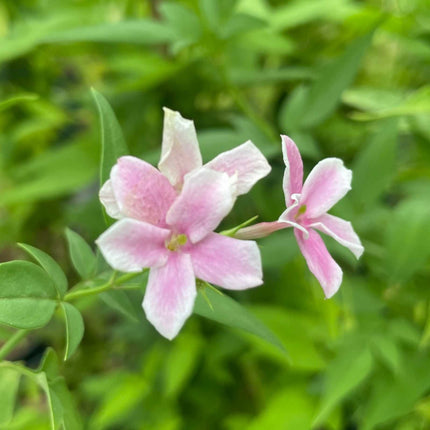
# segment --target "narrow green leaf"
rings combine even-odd
[[[66,332],[66,346],[65,350],[64,359],[65,360],[69,359],[73,354],[79,345],[83,337],[85,328],[83,319],[81,314],[78,309],[69,303],[63,302],[62,301],[61,306],[63,310],[65,318]]]
[[[194,313],[204,317],[226,325],[230,327],[241,329],[261,338],[275,346],[285,353],[285,349],[282,343],[274,333],[252,314],[244,307],[231,298],[210,288],[205,288],[206,295],[212,305],[211,309],[200,290],[195,303]]]
[[[64,378],[60,375],[58,361],[56,354],[51,348],[48,348],[43,359],[41,366],[37,373],[37,379],[39,384],[45,392],[47,397],[50,410],[51,430],[58,430],[61,426],[66,430],[79,430],[83,429],[81,421],[74,404],[73,398],[70,393],[65,382]]]
[[[97,261],[96,257],[91,248],[87,243],[80,235],[73,231],[67,228],[65,232],[68,244],[70,257],[75,268],[79,274],[83,279],[87,279],[93,275],[95,270]]]
[[[372,369],[372,356],[368,348],[348,348],[329,365],[326,375],[326,386],[319,411],[314,423],[314,425],[321,424],[335,406],[355,388],[367,378]]]
[[[126,21],[115,23],[103,23],[82,27],[78,27],[61,31],[54,32],[50,34],[42,40],[45,43],[74,42],[96,42],[123,43],[149,45],[171,42],[174,36],[170,28],[164,24],[159,22],[147,19]]]
[[[359,154],[353,166],[353,175],[352,190],[351,194],[356,203],[364,205],[367,210],[390,184],[396,171],[397,145],[397,120],[383,121],[379,130]]]
[[[102,144],[102,149],[100,175],[101,184],[104,184],[105,181],[109,179],[111,169],[116,162],[118,158],[129,153],[122,131],[114,112],[105,97],[94,89],[92,89],[92,94],[98,109],[100,119],[100,123]]]
[[[357,39],[348,47],[342,55],[325,67],[320,75],[310,87],[306,100],[306,108],[300,121],[300,128],[311,128],[319,124],[327,118],[336,108],[340,100],[343,91],[351,85],[357,73],[363,57],[372,40],[373,35],[373,31]]]
[[[56,261],[50,256],[44,252],[39,249],[27,244],[19,243],[18,245],[37,261],[41,266],[45,270],[52,280],[59,293],[59,297],[63,297],[67,290],[68,282],[67,284],[67,279],[63,271]]]
[[[53,315],[57,302],[56,303],[57,292],[51,279],[43,269],[32,263],[18,260],[0,264],[0,323],[23,329],[31,329],[41,327],[47,324]]]
[[[9,108],[17,104],[24,102],[34,101],[38,99],[39,96],[36,94],[28,93],[24,93],[22,94],[18,94],[10,98],[0,102],[0,112]]]
[[[20,378],[20,373],[13,369],[5,368],[0,368],[0,400],[1,398],[0,407],[0,426],[7,425],[11,420],[13,416],[16,400]]]
[[[384,265],[391,282],[397,283],[406,281],[417,271],[424,266],[430,256],[430,205],[428,199],[421,200],[411,200],[401,203],[393,212],[386,230],[385,244],[386,250]]]

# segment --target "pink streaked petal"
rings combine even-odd
[[[202,166],[202,159],[198,143],[196,132],[193,121],[183,118],[179,112],[164,108],[164,121],[161,158],[158,166],[160,170],[169,180],[172,185],[180,189],[185,175],[193,170]]]
[[[326,212],[343,197],[351,188],[352,172],[343,165],[343,161],[337,158],[328,158],[319,162],[313,169],[307,178],[303,186],[301,197],[301,205],[306,205],[306,216],[308,219],[317,217]]]
[[[332,237],[338,242],[349,249],[355,255],[357,259],[363,254],[364,249],[358,236],[354,230],[350,222],[329,214],[324,214],[319,217],[312,220],[312,224],[308,227],[315,228]]]
[[[245,227],[237,231],[234,235],[235,238],[240,239],[256,239],[265,237],[276,231],[286,228],[291,227],[291,225],[287,223],[278,221],[272,222],[264,222],[260,223],[247,227]]]
[[[329,253],[322,239],[317,232],[309,229],[309,237],[307,240],[301,231],[295,229],[294,231],[300,249],[307,263],[309,269],[317,279],[321,285],[325,294],[326,298],[332,297],[338,290],[341,284],[343,274],[341,269]]]
[[[263,283],[262,278],[261,256],[256,242],[252,241],[246,241],[233,238],[214,233],[211,233],[204,239],[194,246],[189,250],[192,260],[195,276],[201,279],[227,289],[240,290],[258,286]]]
[[[303,162],[299,151],[294,141],[287,136],[281,134],[283,156],[286,167],[284,173],[283,182],[283,186],[286,204],[287,207],[293,203],[292,195],[301,193],[303,181]]]
[[[171,234],[169,230],[163,229],[144,222],[128,218],[124,218],[114,224],[99,237],[96,242],[108,264],[115,269],[124,272],[134,272],[139,271],[146,267],[154,267],[162,265],[167,261],[168,252],[165,245],[166,241]]]
[[[195,278],[190,255],[179,252],[171,252],[168,261],[164,266],[151,269],[142,306],[145,312],[147,318],[160,334],[171,340],[177,335],[187,319],[192,313],[197,292],[196,291]]]
[[[230,177],[227,174],[208,169],[203,168],[189,174],[185,178],[184,185],[181,193],[168,211],[166,219],[167,223],[175,230],[180,233],[186,234],[193,244],[198,242],[215,229],[232,208],[234,203],[233,189]]]
[[[237,175],[237,186],[236,195],[241,195],[247,193],[257,181],[264,177],[270,172],[271,168],[263,154],[250,140],[231,150],[220,154],[204,166],[217,171],[224,172],[231,176]]]
[[[144,161],[132,156],[125,156],[120,158],[111,171],[111,178],[112,188],[121,213],[124,217],[128,217],[136,219],[160,226],[165,226],[165,219],[166,213],[177,195],[175,190],[166,178],[156,168]]]
[[[112,218],[117,219],[121,218],[121,213],[113,191],[112,184],[111,180],[107,180],[103,185],[99,192],[99,198],[105,209],[107,214]]]

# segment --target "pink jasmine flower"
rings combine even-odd
[[[326,213],[351,189],[352,171],[344,167],[342,160],[335,158],[327,158],[319,162],[313,169],[303,185],[303,163],[298,149],[294,142],[287,136],[281,136],[284,161],[286,166],[283,183],[284,194],[287,208],[281,215],[278,221],[261,223],[239,230],[236,237],[245,239],[263,237],[277,230],[289,227],[294,227],[294,233],[300,249],[306,260],[309,269],[319,281],[327,298],[332,297],[338,290],[342,281],[342,270],[329,253],[316,229],[332,237],[338,242],[349,249],[358,259],[362,254],[364,249],[350,222]]]
[[[100,191],[100,199],[109,215],[119,220],[100,236],[96,241],[105,259],[114,269],[126,272],[136,272],[148,267],[150,271],[143,307],[148,319],[162,335],[170,339],[174,338],[192,312],[196,295],[196,277],[227,289],[239,290],[262,285],[261,257],[256,242],[228,237],[213,232],[222,220],[232,209],[236,196],[248,191],[256,181],[267,174],[270,169],[264,157],[250,141],[220,155],[203,167],[193,122],[182,118],[181,114],[165,109],[162,155],[159,165],[160,171],[144,161],[130,156],[121,157],[112,169],[110,177]]]

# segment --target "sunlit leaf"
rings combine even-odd
[[[0,400],[1,398],[0,407],[0,426],[7,425],[11,420],[13,416],[16,401],[18,392],[18,388],[20,380],[20,373],[12,369],[6,368],[0,368]]]
[[[27,244],[20,243],[19,246],[23,249],[36,260],[47,273],[49,275],[58,291],[60,297],[64,296],[67,290],[67,279],[63,271],[57,262],[50,256],[44,252],[39,249]]]

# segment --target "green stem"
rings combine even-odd
[[[0,361],[5,359],[6,357],[22,339],[26,336],[29,331],[30,330],[21,329],[23,330],[19,330],[12,335],[9,339],[0,349]]]
[[[99,294],[106,291],[111,290],[114,286],[118,286],[140,275],[148,270],[147,268],[141,272],[126,274],[116,279],[113,275],[110,280],[103,284],[97,287],[84,289],[79,290],[70,292],[64,296],[64,301],[69,301],[74,300],[77,298],[85,297]]]

